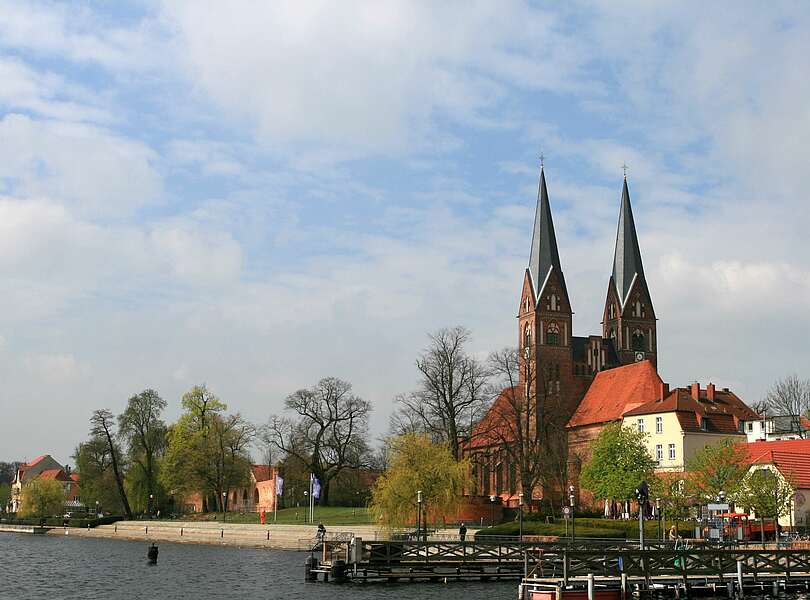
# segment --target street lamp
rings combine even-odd
[[[569,502],[571,522],[571,537],[572,545],[575,541],[575,518],[574,514],[575,498],[575,489],[573,485],[569,485]]]
[[[523,540],[523,515],[524,495],[522,491],[518,496],[519,512],[519,541],[522,542]]]
[[[100,517],[99,516],[99,501],[97,500],[95,501],[96,511],[96,518]]]
[[[421,526],[422,522],[421,517],[423,498],[423,494],[422,490],[418,490],[417,493],[417,540],[421,540]]]
[[[226,508],[227,492],[223,490],[222,495],[222,515],[223,523],[225,522],[226,514]]]
[[[149,504],[147,512],[151,519],[153,507],[153,501],[154,497],[152,493],[149,496]]]
[[[491,521],[490,526],[494,526],[494,504],[496,500],[496,496],[494,495],[490,495],[489,500],[490,498],[491,508]]]
[[[304,490],[303,495],[304,495],[306,510],[306,515],[305,522],[309,523],[310,517],[309,507],[308,494],[308,490]]]

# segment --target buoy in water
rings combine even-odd
[[[155,543],[151,543],[153,544],[149,547],[147,555],[149,564],[156,565],[158,557],[159,550]]]

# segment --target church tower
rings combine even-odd
[[[572,343],[572,311],[558,250],[544,173],[542,166],[540,178],[529,263],[524,275],[518,316],[519,328],[519,345],[521,352],[521,369],[520,380],[526,395],[532,400],[537,400],[535,416],[537,431],[550,419],[559,420],[564,424],[576,408],[580,396],[573,380]]]
[[[609,281],[603,319],[603,337],[613,344],[621,365],[648,359],[657,367],[657,342],[656,319],[650,294],[644,274],[641,255],[630,201],[627,180],[625,175],[623,186],[613,264],[613,270]]]

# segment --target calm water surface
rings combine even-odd
[[[511,600],[516,597],[517,582],[490,583],[470,582],[403,584],[358,584],[340,585],[303,582],[304,553],[185,544],[159,543],[160,552],[158,566],[148,566],[146,559],[147,544],[143,542],[83,538],[66,536],[37,536],[0,533],[0,598],[20,600],[125,599],[139,600],[184,599],[250,600],[254,599],[361,600],[381,599],[398,600]]]

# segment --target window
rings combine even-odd
[[[529,297],[527,296],[524,301],[524,312],[529,312]]]
[[[675,445],[676,444],[672,443],[668,445],[668,452],[669,460],[675,460]]]
[[[655,446],[656,452],[656,460],[660,461],[663,460],[663,447],[660,443]]]
[[[753,431],[753,422],[748,422],[747,425],[747,431],[750,433],[754,432]]]
[[[530,324],[527,323],[524,330],[524,348],[529,348],[531,345],[531,329]]]
[[[644,433],[645,429],[644,423],[644,419],[640,418],[641,419],[637,419],[637,429],[639,433]]]
[[[558,311],[559,307],[556,295],[555,294],[551,294],[549,298],[548,307],[549,310],[554,311]]]
[[[638,317],[639,317],[643,316],[642,309],[642,305],[640,301],[636,300],[634,304],[634,312],[633,316]]]
[[[656,428],[656,433],[660,435],[663,431],[663,418],[659,416],[655,418]]]
[[[556,323],[551,323],[548,327],[546,334],[546,345],[559,345],[559,328]]]
[[[707,431],[708,429],[708,422],[706,418],[705,417],[701,417],[700,425],[700,429],[703,431]]]
[[[631,338],[632,350],[639,351],[645,351],[644,338],[644,334],[640,330],[636,329],[633,333]]]
[[[615,306],[611,303],[608,307],[608,318],[610,319],[614,319],[615,317]]]

